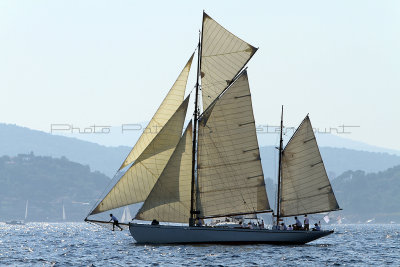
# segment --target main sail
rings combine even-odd
[[[183,100],[185,92],[187,81],[193,58],[194,53],[190,58],[180,74],[172,87],[149,123],[137,142],[123,163],[120,168],[121,169],[125,167],[133,162],[138,158],[151,142],[157,135],[174,113],[181,104]]]
[[[247,72],[245,70],[229,89],[204,113],[199,122],[198,161],[198,197],[200,201],[201,217],[212,217],[220,215],[242,214],[266,211],[270,209],[265,188],[264,177],[261,164],[260,155],[256,132]]]
[[[335,197],[324,166],[309,117],[307,116],[303,121],[292,137],[283,151],[282,157],[280,215],[281,217],[332,211],[340,209]]]
[[[116,208],[132,204],[145,201],[147,197],[166,165],[177,145],[181,136],[189,100],[188,96],[187,98],[179,107],[161,130],[146,148],[105,197],[90,214],[92,215]]]
[[[150,221],[154,219],[164,222],[168,222],[187,223],[190,211],[190,203],[191,197],[190,193],[192,168],[192,125],[190,122],[185,132],[160,177],[154,186],[151,192],[136,216],[136,219]]]
[[[231,82],[236,75],[240,72],[257,50],[256,48],[237,37],[224,28],[209,16],[205,13],[203,13],[203,23],[201,57],[202,98],[203,104],[203,109],[206,110],[210,104],[214,101]]]

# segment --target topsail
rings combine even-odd
[[[257,49],[231,33],[205,13],[204,12],[203,17],[202,48],[201,51],[201,68],[203,109],[206,110],[210,104],[214,101],[231,82],[234,78],[243,68],[255,53]]]

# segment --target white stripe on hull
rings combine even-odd
[[[137,243],[158,244],[189,243],[208,243],[253,244],[260,243],[283,244],[303,244],[331,234],[334,231],[286,231],[251,229],[218,228],[206,227],[171,226],[162,225],[152,226],[154,225],[130,223],[129,227],[131,234]]]

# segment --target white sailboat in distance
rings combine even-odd
[[[25,216],[25,223],[28,217],[28,203],[29,203],[27,199],[26,203]]]
[[[63,203],[62,210],[62,217],[63,221],[66,221],[67,218],[66,217],[65,208]]]
[[[199,222],[214,218],[273,212],[268,202],[260,156],[247,71],[245,66],[258,49],[229,32],[204,12],[203,21],[197,49],[197,72],[193,119],[189,122],[182,134],[189,98],[184,99],[187,81],[194,54],[190,58],[145,130],[119,169],[120,178],[111,189],[92,209],[84,221],[107,225],[107,220],[95,220],[96,215],[136,203],[143,203],[133,222],[126,224],[137,243],[169,244],[174,243],[258,243],[303,244],[333,233],[333,231],[288,231],[205,226]],[[274,214],[276,226],[283,217],[326,212],[339,209],[323,163],[310,121],[307,115],[284,149],[282,140],[283,118],[281,122],[281,138],[279,150],[278,193],[277,208]]]
[[[121,222],[124,223],[128,223],[132,221],[132,217],[130,212],[129,207],[126,206],[124,209],[121,219]]]

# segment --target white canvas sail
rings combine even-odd
[[[223,27],[204,12],[203,17],[202,46],[201,53],[202,100],[204,111],[210,105],[227,86],[246,64],[257,50],[256,48],[237,37]]]
[[[123,213],[121,218],[121,222],[125,222],[126,220],[126,210],[124,207]]]
[[[290,216],[331,211],[340,209],[339,208],[324,166],[309,117],[307,116],[303,121],[283,151],[282,158],[282,167],[280,212],[281,216]]]
[[[182,104],[157,135],[137,159],[103,199],[91,213],[92,215],[109,210],[140,202],[145,201],[168,161],[180,139],[188,105],[189,96]]]
[[[247,72],[245,71],[234,83],[204,114],[199,123],[198,166],[198,180],[201,216],[211,216],[258,212],[270,209],[266,193],[263,173],[260,158],[260,154],[257,139]]]
[[[25,220],[27,220],[28,214],[28,199],[26,202],[25,218]]]
[[[121,218],[121,222],[124,223],[129,223],[132,219],[130,212],[129,207],[126,206],[123,211],[123,214]]]
[[[190,122],[163,172],[140,210],[136,216],[136,219],[152,221],[154,219],[164,222],[170,222],[187,223],[190,212],[191,188],[192,166],[192,125]]]
[[[62,216],[64,222],[66,219],[66,217],[65,208],[63,204],[62,211]]]
[[[188,77],[194,53],[192,55],[185,66],[172,87],[151,120],[135,145],[123,163],[120,168],[121,169],[125,167],[136,160],[153,140],[182,103],[184,96]]]

